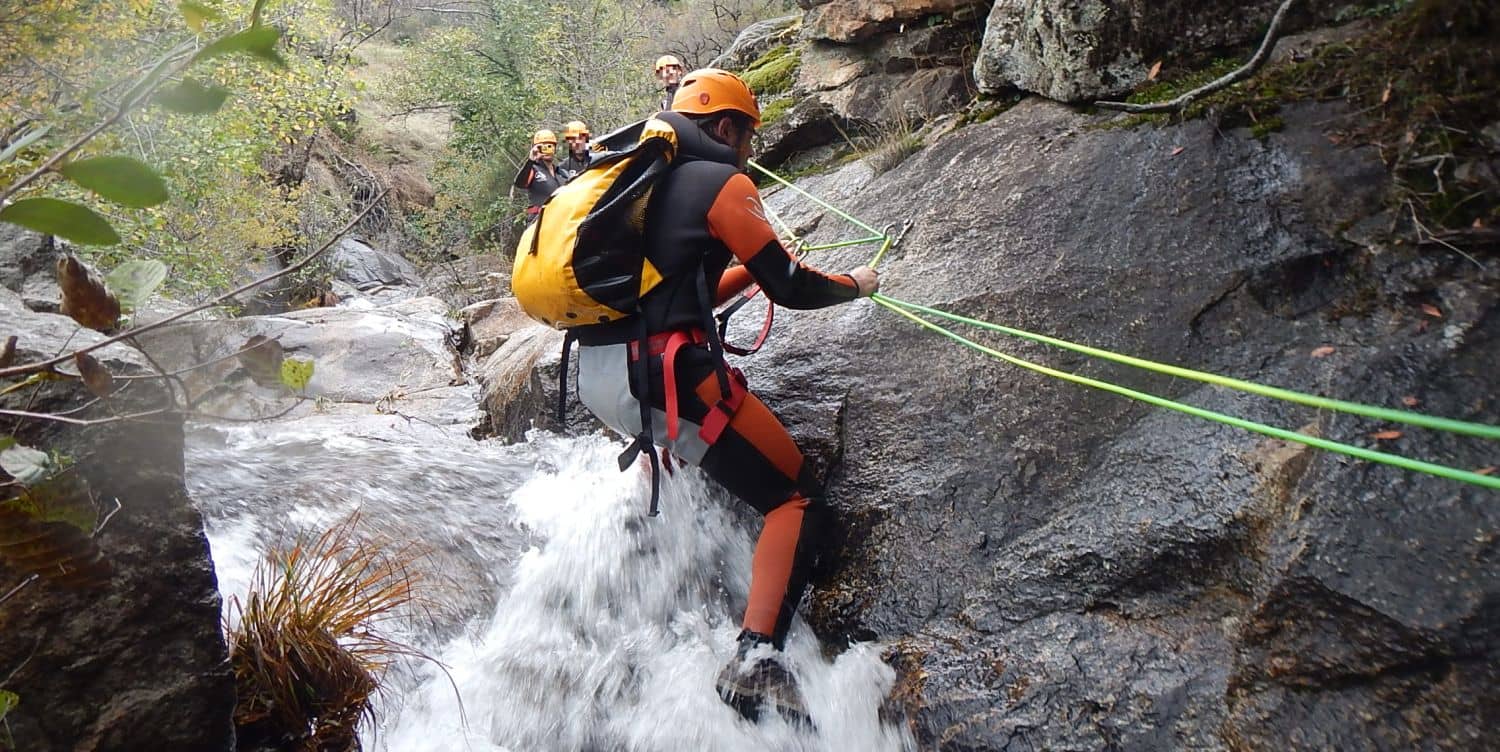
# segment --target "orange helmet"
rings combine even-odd
[[[669,66],[674,66],[683,67],[681,62],[677,57],[667,54],[659,57],[655,64],[654,71],[658,73],[663,69]]]
[[[535,132],[532,141],[533,145],[548,144],[557,145],[557,138],[553,131],[546,129],[540,129]]]
[[[590,136],[589,128],[582,121],[574,120],[565,124],[563,130],[563,137],[566,139],[572,139],[580,136],[586,138]]]
[[[691,114],[708,114],[729,110],[742,113],[750,117],[755,128],[759,128],[761,124],[760,110],[754,94],[745,82],[734,74],[720,69],[704,68],[687,73],[673,99],[671,110]]]

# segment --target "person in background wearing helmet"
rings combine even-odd
[[[660,107],[661,111],[671,110],[673,100],[682,80],[684,68],[680,60],[673,55],[667,54],[659,57],[655,64],[654,74],[657,80],[663,87],[664,94]]]
[[[568,157],[558,166],[558,171],[564,182],[568,181],[585,170],[589,165],[591,158],[589,143],[590,134],[586,125],[582,121],[574,120],[564,124],[563,137],[568,147]]]
[[[513,183],[515,187],[527,190],[529,202],[527,213],[533,219],[540,211],[541,207],[552,194],[566,181],[554,164],[554,159],[557,142],[556,137],[552,130],[542,129],[534,133],[532,146],[527,160],[521,167]]]
[[[665,279],[641,300],[639,315],[579,330],[579,397],[585,406],[614,430],[628,437],[640,435],[640,400],[649,400],[655,419],[654,440],[682,462],[698,465],[712,478],[765,517],[754,553],[749,596],[736,653],[715,681],[719,697],[747,719],[756,720],[764,703],[793,720],[807,720],[805,704],[780,652],[816,559],[828,513],[818,482],[792,437],[768,406],[747,389],[738,371],[728,368],[706,322],[712,308],[756,282],[776,304],[797,310],[842,304],[878,291],[878,273],[862,266],[846,274],[828,275],[800,263],[785,250],[769,223],[754,184],[744,172],[761,114],[753,94],[741,79],[723,70],[701,69],[686,75],[669,111],[656,115],[676,132],[678,147],[671,169],[656,182],[644,219],[648,258]],[[648,359],[645,383],[630,376],[642,356]],[[643,322],[650,352],[639,352]]]

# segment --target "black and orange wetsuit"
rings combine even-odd
[[[546,201],[566,180],[552,164],[544,164],[535,160],[528,160],[521,167],[513,182],[514,186],[528,191],[529,206],[527,210],[528,215],[535,216]]]
[[[626,436],[636,436],[641,426],[640,399],[650,400],[654,441],[685,462],[699,465],[715,480],[766,517],[754,554],[750,593],[743,629],[767,636],[780,648],[809,578],[825,510],[818,484],[797,445],[770,409],[744,387],[737,370],[728,396],[721,387],[721,362],[706,343],[699,289],[713,290],[718,304],[755,282],[779,305],[810,310],[856,299],[859,289],[851,276],[829,276],[801,264],[785,251],[767,220],[754,183],[736,167],[732,149],[715,142],[680,114],[665,113],[680,137],[673,169],[656,184],[646,216],[647,255],[665,279],[640,301],[649,339],[648,383],[641,384],[632,360],[640,353],[637,318],[579,329],[579,399],[607,425]],[[664,379],[664,363],[671,361],[673,379]],[[725,270],[736,258],[742,265]]]

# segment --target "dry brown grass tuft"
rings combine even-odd
[[[358,749],[356,730],[362,719],[374,720],[373,701],[387,667],[401,657],[430,658],[386,635],[381,625],[410,614],[421,602],[417,592],[418,578],[410,566],[423,554],[411,545],[388,546],[360,539],[356,534],[357,514],[312,540],[301,536],[288,546],[275,549],[256,571],[246,603],[233,600],[227,631],[239,695],[235,716],[242,750],[269,742],[278,748],[313,751]]]

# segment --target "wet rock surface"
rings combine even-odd
[[[26,588],[0,606],[0,665],[5,687],[22,698],[4,719],[17,749],[42,752],[129,752],[135,750],[232,750],[233,682],[219,629],[220,601],[200,517],[183,487],[183,431],[181,415],[162,415],[146,420],[79,427],[50,422],[22,422],[14,437],[24,445],[60,452],[75,459],[77,471],[108,511],[116,498],[121,507],[96,539],[115,572],[107,584],[96,590],[73,590],[41,581]],[[104,338],[61,316],[27,311],[13,292],[0,289],[0,331],[17,334],[19,362],[30,362]],[[0,407],[54,414],[82,407],[93,399],[75,381],[49,381],[35,391],[28,389],[0,397]],[[109,408],[91,407],[75,416],[95,418],[153,410],[164,405],[164,393],[151,382],[138,382],[111,398]],[[120,344],[94,352],[103,365],[117,376],[149,373],[149,366],[138,353]],[[0,563],[0,592],[8,592],[24,576]]]
[[[194,395],[200,395],[199,412],[237,420],[285,416],[296,418],[319,414],[390,415],[451,425],[475,421],[475,397],[460,367],[454,347],[462,323],[449,317],[446,303],[426,296],[381,306],[354,299],[339,307],[310,309],[278,315],[176,323],[146,336],[147,349],[172,371],[207,363],[183,376]],[[255,380],[235,353],[256,335],[277,341],[287,358],[313,361],[315,369],[304,393],[296,396],[272,378]]]
[[[754,388],[778,413],[825,476],[842,524],[836,561],[821,579],[806,613],[824,640],[885,640],[902,677],[895,693],[923,749],[1481,749],[1497,697],[1495,531],[1500,519],[1493,491],[1312,450],[1025,371],[956,346],[866,301],[819,311],[781,313],[768,348],[742,363]],[[903,299],[1156,360],[1306,391],[1500,424],[1494,364],[1500,361],[1500,266],[1387,244],[1360,230],[1383,210],[1386,174],[1374,151],[1332,147],[1322,130],[1347,114],[1333,106],[1288,106],[1284,130],[1262,140],[1200,120],[1163,128],[1112,129],[1059,105],[1029,99],[987,123],[960,128],[878,177],[863,161],[799,183],[877,227],[911,217],[916,225],[883,265],[884,291]],[[1469,469],[1496,464],[1488,442],[1413,429],[1394,440],[1372,438],[1390,424],[1322,412],[1092,360],[1029,342],[971,330],[963,332],[1014,355],[1252,420]],[[812,243],[852,238],[857,230],[785,190],[766,203]],[[820,250],[811,262],[836,272],[867,261],[873,249]],[[741,312],[730,338],[752,338],[759,317]],[[535,389],[556,378],[540,357]]]
[[[1495,691],[1476,689],[1496,668],[1495,492],[1310,450],[1037,375],[968,353],[864,302],[780,319],[773,345],[746,365],[753,384],[816,453],[829,442],[806,427],[836,424],[842,436],[829,491],[849,529],[841,565],[825,581],[811,613],[823,632],[894,640],[921,680],[911,718],[923,745],[945,749],[1206,749],[1291,747],[1477,749],[1476,716],[1444,726],[1452,708],[1495,707]],[[1340,112],[1326,107],[1288,108],[1287,130],[1263,142],[1198,121],[1165,129],[1099,130],[1062,107],[1031,100],[987,124],[961,130],[872,181],[858,166],[820,179],[823,194],[859,217],[882,223],[909,212],[917,225],[885,265],[884,288],[894,296],[1144,357],[1394,407],[1413,396],[1427,412],[1496,424],[1500,411],[1492,375],[1500,354],[1500,268],[1343,240],[1339,230],[1379,211],[1386,178],[1373,152],[1330,148],[1320,128]],[[1165,379],[1027,343],[969,332],[1006,352],[1223,412],[1466,468],[1495,464],[1493,449],[1482,441],[1411,429],[1392,446],[1369,437],[1387,426]],[[853,232],[834,216],[788,207],[788,220],[824,242]],[[837,271],[865,260],[869,251],[835,251],[814,261]],[[1443,311],[1441,322],[1420,311],[1419,301]]]
[[[996,0],[990,9],[973,74],[982,92],[997,93],[1016,88],[1064,101],[1083,101],[1125,93],[1146,80],[1150,68],[1165,56],[1179,58],[1259,41],[1281,0],[1269,0],[1230,4],[1190,0],[1107,2],[1103,0]],[[1353,6],[1373,4],[1318,1],[1300,4],[1290,13],[1283,30],[1294,30],[1315,20],[1327,22]]]

